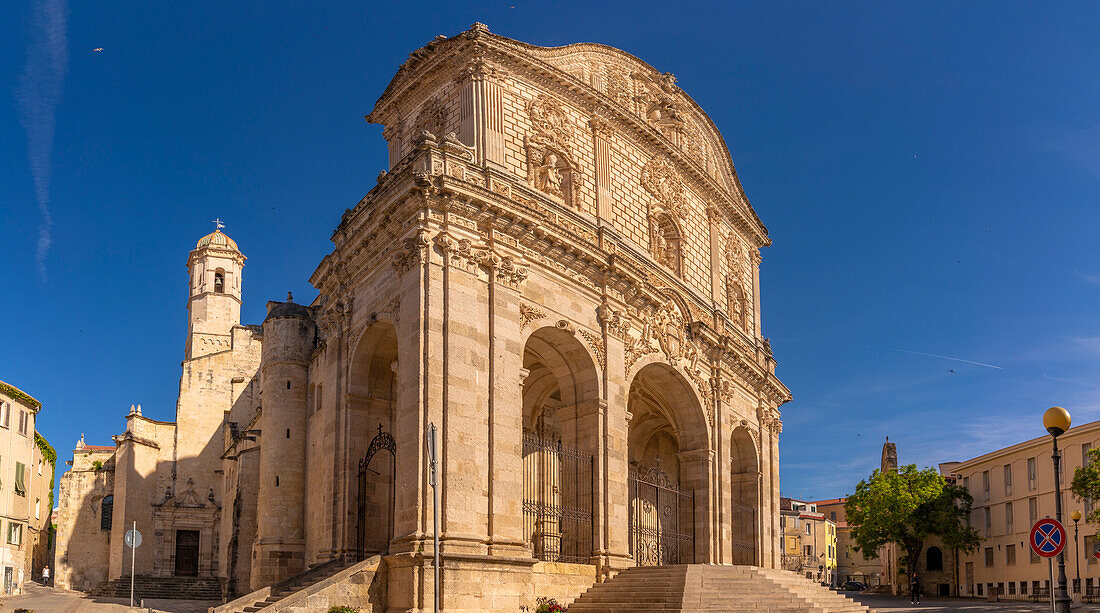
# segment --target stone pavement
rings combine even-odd
[[[139,608],[130,609],[128,599],[93,597],[81,592],[45,587],[37,584],[27,583],[23,594],[0,599],[0,613],[10,613],[21,608],[31,610],[37,613],[111,613],[135,611],[154,613],[207,613],[208,607],[221,604],[217,602],[186,600],[145,600],[145,609]]]
[[[853,598],[861,604],[880,612],[898,613],[903,612],[941,613],[954,612],[975,613],[989,611],[1050,613],[1049,601],[1042,603],[1012,601],[1006,602],[989,602],[983,599],[969,598],[924,598],[918,606],[911,605],[908,597],[901,597],[873,594],[859,594],[851,592],[842,592]],[[1100,605],[1085,605],[1080,608],[1074,607],[1073,612],[1083,611],[1090,613],[1100,613]]]

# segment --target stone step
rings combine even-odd
[[[680,565],[626,569],[608,581],[595,585],[576,599],[569,608],[572,613],[606,613],[635,610],[651,613],[672,613],[732,611],[744,613],[820,611],[834,613],[867,613],[868,609],[849,599],[801,577],[787,572],[745,566]]]

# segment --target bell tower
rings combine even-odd
[[[239,251],[236,242],[220,231],[223,226],[220,220],[215,220],[216,231],[201,238],[190,253],[187,266],[189,274],[188,325],[185,359],[191,359],[231,349],[231,329],[240,323],[242,272],[246,257]]]

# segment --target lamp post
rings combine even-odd
[[[1053,451],[1052,456],[1054,472],[1056,521],[1062,524],[1062,505],[1060,489],[1060,456],[1058,451],[1057,438],[1071,427],[1071,418],[1067,410],[1060,407],[1052,407],[1045,412],[1043,418],[1043,425],[1053,439]],[[1055,595],[1055,603],[1056,613],[1070,613],[1071,600],[1066,589],[1066,582],[1064,552],[1058,553],[1058,570],[1057,587]]]
[[[1075,554],[1076,574],[1076,581],[1074,587],[1074,593],[1080,593],[1080,586],[1081,582],[1080,573],[1080,565],[1078,527],[1078,523],[1082,517],[1081,511],[1075,509],[1071,514],[1071,518],[1073,519],[1075,529],[1074,533],[1075,537],[1075,545],[1074,550]]]

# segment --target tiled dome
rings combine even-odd
[[[230,238],[219,230],[218,230],[199,239],[196,248],[212,247],[233,250],[239,250],[237,244]]]

